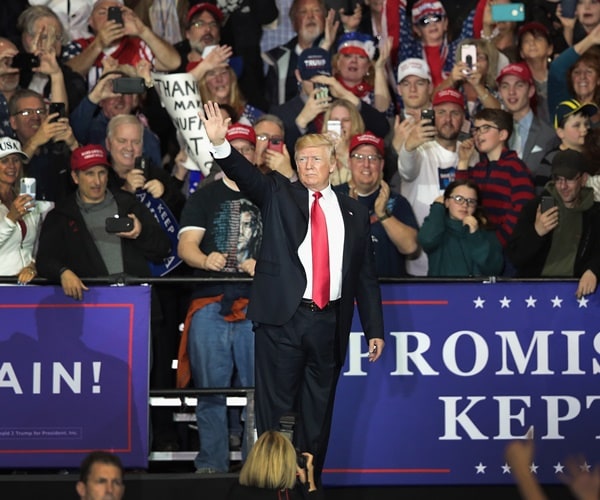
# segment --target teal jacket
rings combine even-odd
[[[418,233],[418,240],[423,250],[428,256],[429,267],[428,276],[435,277],[442,277],[496,276],[500,274],[503,268],[503,255],[502,248],[494,232],[480,229],[471,235],[467,226],[463,226],[462,222],[450,218],[443,203],[434,202]]]

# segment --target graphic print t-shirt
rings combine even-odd
[[[207,255],[215,251],[228,255],[225,268],[220,272],[213,272],[196,269],[196,276],[209,277],[221,277],[225,274],[235,276],[248,276],[238,270],[240,263],[250,258],[256,259],[260,248],[262,233],[262,221],[259,209],[242,194],[229,188],[221,181],[215,181],[192,194],[188,200],[182,214],[180,234],[188,228],[197,228],[206,230],[200,245],[201,250]]]

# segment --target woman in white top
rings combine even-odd
[[[17,276],[18,282],[22,284],[29,282],[36,276],[36,272],[34,256],[37,245],[40,227],[44,216],[53,205],[48,202],[36,202],[33,196],[26,194],[20,194],[20,180],[22,176],[23,161],[29,158],[22,152],[20,142],[8,137],[2,137],[0,141],[0,276]]]

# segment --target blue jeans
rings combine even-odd
[[[211,303],[194,313],[190,327],[188,346],[192,375],[195,387],[204,388],[230,387],[235,365],[242,387],[254,387],[254,335],[252,329],[252,322],[248,320],[228,322],[220,313],[221,303]],[[210,468],[217,472],[229,472],[229,439],[226,402],[226,396],[199,396],[196,411],[196,415],[200,440],[200,449],[195,461],[196,468]]]

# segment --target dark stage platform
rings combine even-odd
[[[125,500],[182,500],[201,499],[218,500],[225,499],[230,486],[237,478],[236,474],[201,476],[191,473],[136,473],[127,473]],[[515,488],[506,486],[454,486],[450,487],[406,486],[396,487],[362,488],[325,488],[327,500],[444,500],[448,499],[473,500],[516,500],[520,498]],[[77,474],[48,474],[0,473],[0,497],[4,500],[38,500],[42,498],[53,500],[76,500],[75,486]],[[549,499],[555,500],[572,499],[567,490],[561,486],[546,487]]]

